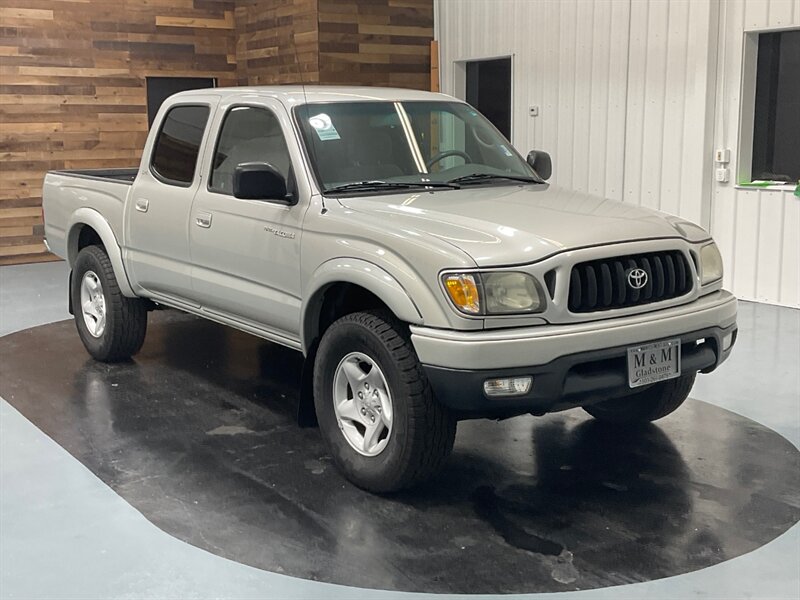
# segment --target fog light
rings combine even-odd
[[[722,343],[723,347],[723,351],[727,351],[731,347],[733,340],[733,333],[729,333],[723,337]]]
[[[533,377],[529,376],[501,378],[485,380],[483,388],[486,395],[490,397],[507,396],[519,396],[527,394],[531,389]]]

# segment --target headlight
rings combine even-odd
[[[486,310],[488,314],[500,314],[538,312],[544,308],[544,302],[535,279],[528,274],[516,272],[498,272],[483,274],[483,283],[486,296]]]
[[[721,279],[723,275],[723,267],[721,255],[715,243],[713,242],[701,248],[700,253],[700,270],[701,286],[715,281]]]
[[[473,315],[493,315],[535,313],[544,310],[546,303],[540,286],[534,278],[526,273],[514,272],[488,272],[486,273],[446,274],[443,278],[444,286],[450,299],[460,311]]]

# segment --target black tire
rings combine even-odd
[[[395,492],[415,485],[431,477],[440,469],[453,447],[457,423],[452,414],[437,402],[411,343],[407,327],[386,310],[371,310],[347,315],[339,319],[326,330],[321,340],[314,367],[314,389],[315,409],[323,438],[335,462],[343,474],[358,487],[376,493]],[[334,377],[341,360],[351,352],[359,352],[368,356],[381,368],[391,395],[393,412],[392,430],[385,447],[377,456],[363,456],[352,447],[341,430],[334,408]]]
[[[119,288],[110,260],[103,248],[96,246],[87,246],[79,252],[73,268],[70,291],[75,322],[80,337],[86,349],[93,358],[103,362],[116,362],[128,359],[140,350],[144,342],[147,325],[147,311],[145,301],[137,298],[130,298],[123,296]],[[105,326],[99,337],[90,333],[83,315],[81,297],[81,287],[85,273],[92,271],[101,284],[104,303]]]
[[[585,406],[584,410],[597,419],[602,421],[625,424],[647,423],[661,418],[670,414],[680,407],[688,397],[696,378],[696,373],[689,373],[673,379],[657,383],[642,391],[631,395],[594,404]]]

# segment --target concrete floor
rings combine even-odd
[[[79,462],[4,401],[0,400],[0,598],[319,598],[369,598],[419,595],[356,589],[292,578],[248,567],[188,545],[158,529]],[[800,311],[750,303],[740,303],[740,338],[732,358],[715,373],[699,378],[692,396],[752,418],[780,433],[796,446],[800,446],[800,373],[797,356],[800,345]],[[651,582],[565,594],[569,597],[584,598],[796,598],[800,597],[800,529],[796,524],[790,531],[753,552],[700,571]],[[69,317],[66,312],[66,269],[62,262],[51,264],[0,268],[0,335]],[[0,361],[8,350],[0,339]]]

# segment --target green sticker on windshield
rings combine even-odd
[[[513,154],[505,145],[501,144],[499,146],[502,151],[506,154],[506,156],[512,157],[514,155]]]
[[[316,133],[320,140],[324,141],[329,140],[337,140],[341,139],[329,116],[323,112],[310,118],[309,119],[309,123]]]

